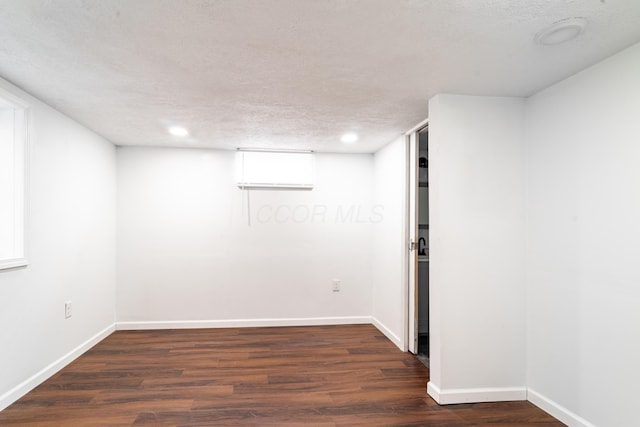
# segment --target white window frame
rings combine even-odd
[[[14,219],[14,250],[11,256],[0,258],[0,271],[29,265],[28,256],[27,234],[28,224],[28,199],[29,155],[29,144],[31,125],[31,117],[29,105],[26,101],[5,89],[0,87],[0,107],[13,109],[20,115],[19,128],[14,128],[14,148],[13,152],[14,172],[14,193],[13,197]]]

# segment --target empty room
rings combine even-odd
[[[636,0],[416,0],[0,0],[0,426],[540,426],[627,427],[638,425],[634,394],[640,379],[640,143],[640,3]]]

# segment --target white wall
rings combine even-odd
[[[525,382],[525,329],[524,228],[524,105],[523,99],[438,95],[430,101],[429,155],[430,255],[430,339],[431,377],[428,392],[441,403],[454,403],[470,401],[524,399],[526,395]]]
[[[115,287],[115,149],[112,144],[1,79],[1,87],[25,99],[32,108],[33,132],[31,138],[30,190],[29,195],[30,206],[28,244],[30,266],[23,268],[0,271],[0,368],[0,409],[4,408],[79,354],[85,348],[110,332],[114,325]],[[64,303],[67,299],[73,301],[73,317],[64,319]]]
[[[118,294],[117,315],[120,328],[350,323],[371,322],[371,228],[379,216],[373,206],[373,155],[316,154],[316,185],[312,191],[252,190],[248,193],[237,188],[234,180],[235,152],[191,149],[118,148]],[[341,293],[332,292],[332,279],[341,279]],[[250,198],[250,227],[247,214],[247,193]]]
[[[406,276],[407,262],[405,253],[406,231],[406,200],[407,178],[406,167],[407,155],[404,137],[400,137],[374,154],[374,172],[375,202],[383,211],[383,220],[375,225],[373,231],[373,258],[372,269],[373,303],[372,312],[375,325],[400,348],[406,350],[406,341],[405,332],[407,320],[406,305]]]
[[[638,364],[640,357],[640,141],[640,44],[536,95],[528,100],[528,123],[529,133],[527,155],[528,220],[527,233],[527,380],[533,401],[571,425],[592,425],[614,427],[637,425],[636,392],[640,379]]]

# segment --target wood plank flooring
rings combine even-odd
[[[138,331],[120,331],[114,333],[40,386],[0,413],[0,425],[7,426],[278,426],[346,427],[355,426],[559,426],[564,425],[528,402],[517,402],[439,406],[427,396],[425,386],[430,371],[413,356],[400,351],[372,325],[344,326]]]

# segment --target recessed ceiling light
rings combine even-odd
[[[537,33],[534,40],[538,44],[551,46],[561,44],[569,41],[581,35],[588,21],[584,18],[575,17],[577,18],[568,18],[556,22],[547,28]]]
[[[186,136],[190,133],[185,128],[177,126],[173,126],[169,128],[169,133],[175,136],[182,137]]]
[[[344,143],[350,144],[351,143],[355,143],[358,139],[358,135],[355,133],[347,133],[343,135],[342,134],[341,141]]]

